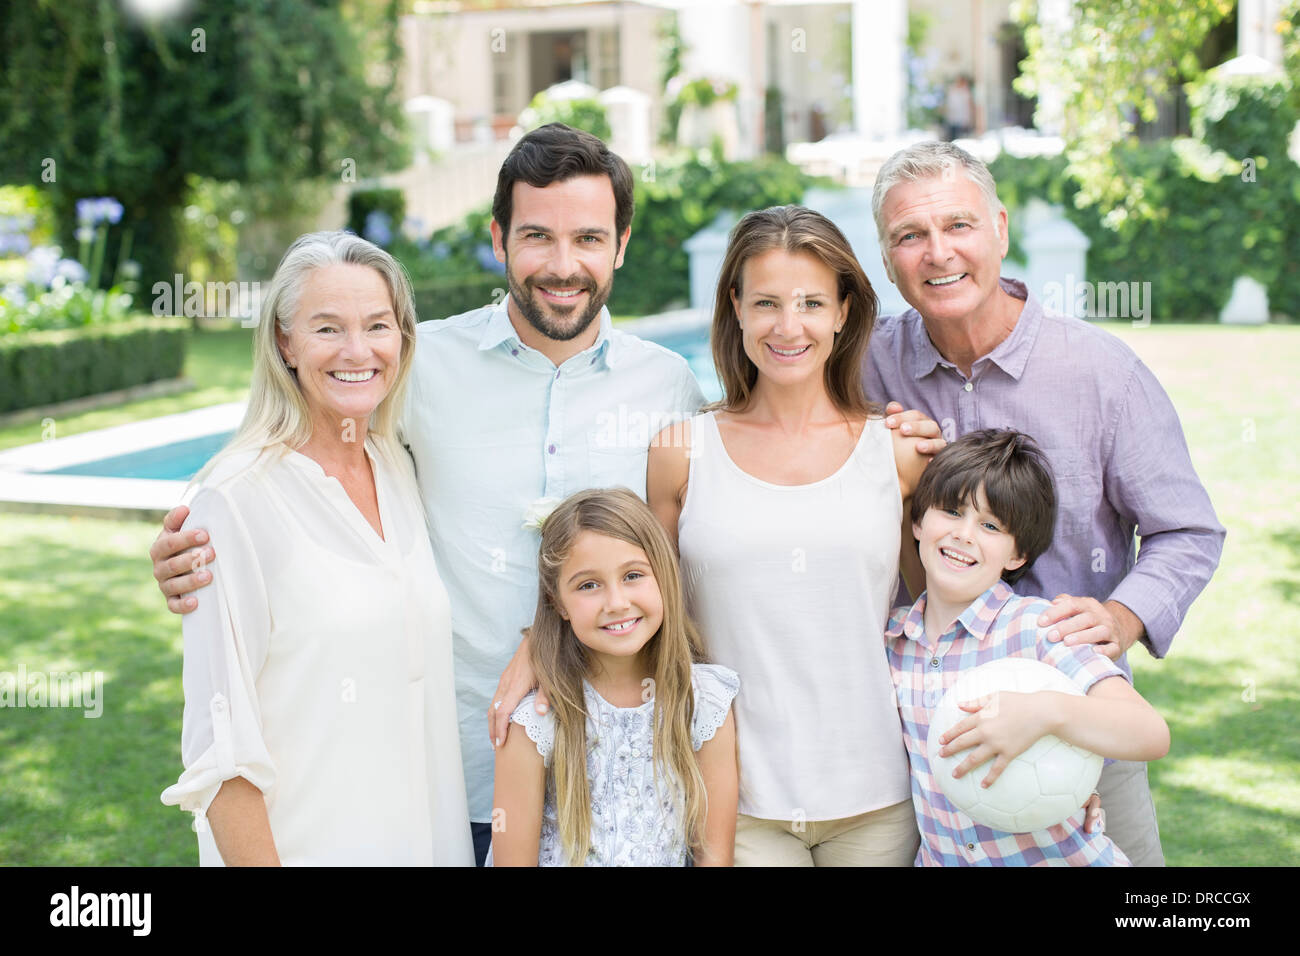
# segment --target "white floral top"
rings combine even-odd
[[[592,846],[584,866],[685,866],[690,852],[677,804],[677,795],[656,778],[652,757],[653,699],[635,708],[619,708],[602,699],[584,680],[585,699],[589,714],[586,728],[588,748],[587,768],[591,797]],[[740,686],[737,673],[721,665],[693,664],[692,677],[695,701],[691,732],[693,748],[698,751],[722,726]],[[534,742],[549,769],[555,738],[553,713],[540,715],[535,712],[533,692],[524,698],[511,716]],[[539,866],[564,866],[568,863],[559,837],[553,780],[548,773],[539,855]]]

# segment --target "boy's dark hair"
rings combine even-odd
[[[550,123],[528,133],[515,145],[501,166],[491,213],[504,235],[508,235],[512,213],[513,187],[518,180],[540,189],[582,175],[605,175],[609,177],[616,203],[615,248],[619,247],[623,233],[632,222],[634,206],[632,173],[623,159],[613,152],[596,136],[560,123]]]
[[[938,453],[925,469],[911,500],[911,520],[918,525],[929,508],[958,509],[974,497],[982,485],[990,510],[1013,536],[1018,553],[1026,559],[1022,566],[1012,571],[1004,571],[1002,577],[1009,585],[1019,579],[1052,543],[1055,522],[1056,496],[1051,468],[1043,453],[1030,436],[1011,430],[986,429],[967,434]]]

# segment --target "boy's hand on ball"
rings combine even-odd
[[[995,782],[1009,763],[1050,730],[1045,692],[1025,694],[1007,691],[991,694],[959,705],[960,709],[972,715],[955,725],[940,737],[941,756],[950,756],[970,748],[975,748],[953,771],[953,777],[958,778],[989,761],[994,761],[980,786],[987,788]]]
[[[1089,833],[1098,833],[1104,831],[1104,821],[1100,795],[1094,791],[1083,805],[1085,812],[1085,831]]]

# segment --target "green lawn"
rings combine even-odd
[[[1300,522],[1295,491],[1300,485],[1300,456],[1292,426],[1300,417],[1294,369],[1300,366],[1300,328],[1231,329],[1214,326],[1171,326],[1136,329],[1111,327],[1141,355],[1169,390],[1182,416],[1195,463],[1229,532],[1220,571],[1192,610],[1168,660],[1155,662],[1140,651],[1134,658],[1138,687],[1170,721],[1172,752],[1151,769],[1166,855],[1171,865],[1262,865],[1300,862],[1300,635]],[[0,864],[185,864],[198,857],[186,814],[160,805],[157,794],[179,774],[181,644],[179,623],[164,608],[148,567],[147,549],[156,529],[144,524],[0,514],[0,670],[102,670],[104,716],[89,720],[73,709],[0,710]],[[58,424],[60,434],[237,398],[247,381],[247,331],[199,335],[186,372],[202,386],[195,393],[84,415]],[[0,448],[18,443],[18,430],[0,431]]]

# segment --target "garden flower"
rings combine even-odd
[[[390,219],[387,214],[376,209],[367,215],[363,231],[363,237],[379,246],[386,246],[390,244],[393,238]]]
[[[28,236],[22,233],[7,233],[0,231],[0,255],[16,254],[21,255],[26,253],[30,248],[30,240]]]
[[[540,531],[544,522],[560,503],[564,499],[553,497],[542,497],[533,501],[526,510],[522,527],[527,530],[535,530]]]
[[[8,283],[0,292],[0,298],[13,307],[21,307],[27,303],[27,297],[22,286],[16,283]]]
[[[54,266],[54,275],[62,277],[72,283],[84,283],[88,278],[87,270],[76,260],[61,257]]]
[[[55,268],[60,258],[61,250],[56,246],[39,246],[30,250],[26,257],[28,266],[27,281],[42,288],[48,288],[55,275]]]
[[[505,274],[505,266],[495,258],[493,247],[487,243],[481,243],[475,247],[475,256],[478,263],[485,271],[501,274]]]
[[[78,200],[76,204],[76,211],[78,222],[84,227],[93,227],[102,222],[117,224],[121,219],[124,210],[122,204],[112,197],[99,197]]]

